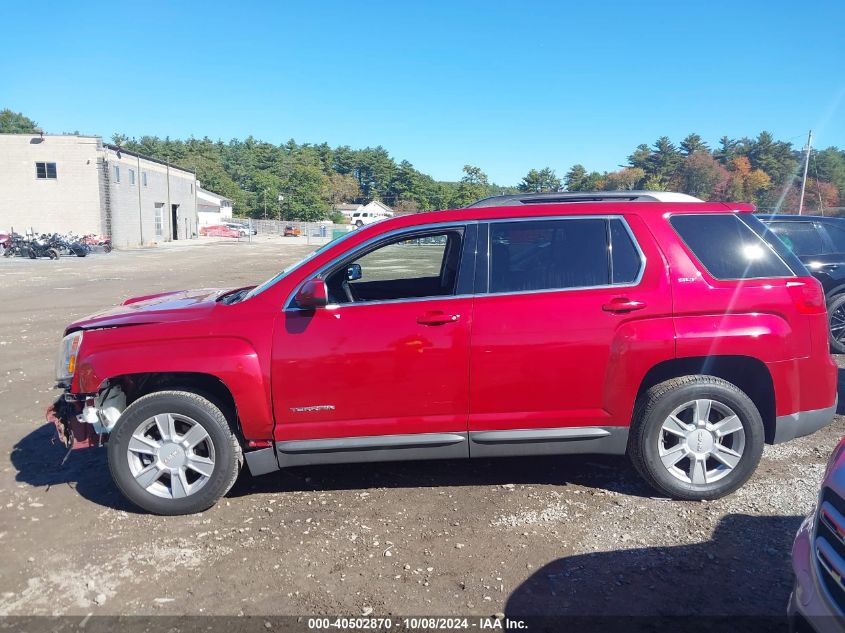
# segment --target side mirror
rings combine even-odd
[[[328,302],[328,293],[326,283],[321,279],[316,278],[308,280],[299,290],[294,297],[295,301],[300,308],[307,309],[314,309],[326,306]]]
[[[362,270],[360,264],[354,263],[347,266],[346,277],[347,281],[354,281],[358,280],[362,278]]]

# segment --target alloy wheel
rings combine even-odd
[[[845,303],[841,303],[829,314],[829,328],[833,339],[840,343],[845,343]]]
[[[209,481],[215,467],[215,453],[213,443],[206,429],[190,417],[173,413],[162,413],[147,419],[133,433],[127,448],[127,457],[131,473],[137,483],[149,493],[162,498],[175,499],[187,497],[197,492]]]
[[[684,483],[696,485],[704,485],[716,482],[728,475],[736,468],[742,458],[745,447],[745,431],[741,420],[731,408],[719,401],[707,399],[697,399],[685,403],[673,410],[662,424],[658,446],[660,459],[669,473]]]

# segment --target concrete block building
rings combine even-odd
[[[0,228],[18,232],[96,234],[111,236],[114,247],[130,247],[195,237],[198,231],[196,178],[194,172],[109,145],[96,136],[21,134],[0,134]]]

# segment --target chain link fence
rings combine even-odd
[[[339,237],[354,229],[352,225],[342,224],[334,224],[328,221],[316,222],[308,222],[269,220],[250,218],[232,218],[231,222],[245,225],[255,231],[256,236],[270,236],[288,238],[293,242],[298,243],[321,245]]]

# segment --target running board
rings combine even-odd
[[[611,454],[622,455],[626,452],[629,428],[625,427],[566,427],[562,428],[520,429],[469,432],[470,453],[471,457],[520,456],[571,454]]]

